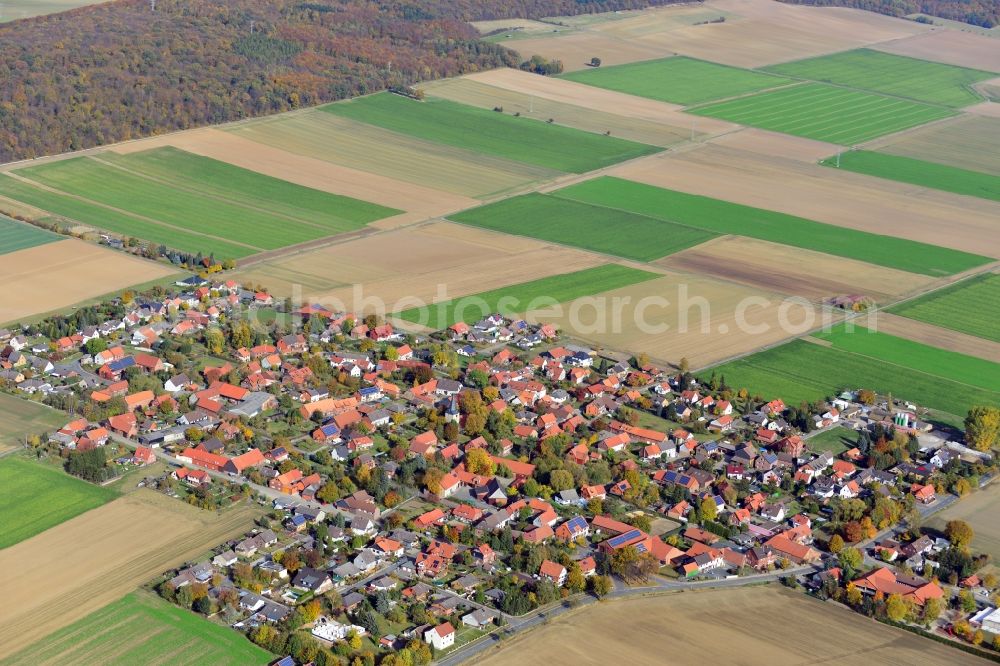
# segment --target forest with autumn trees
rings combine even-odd
[[[516,17],[533,18],[635,8],[667,3],[663,0],[219,0],[156,0],[154,11],[149,0],[118,1],[0,25],[0,162],[69,151],[176,130],[274,113],[431,79],[520,63],[518,55],[503,47],[479,41],[477,31],[465,21]]]
[[[921,13],[926,15],[949,19],[987,28],[991,28],[1000,24],[1000,0],[781,0],[793,4],[855,8],[900,17]]]

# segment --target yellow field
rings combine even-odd
[[[220,514],[198,510],[177,500],[150,491],[140,490],[77,517],[0,552],[0,567],[8,573],[0,583],[0,655],[1,659],[119,598],[162,572],[206,553],[209,549],[250,529],[257,510],[246,505],[230,509]]]
[[[941,163],[956,167],[1000,175],[1000,117],[965,115],[945,123],[936,124],[877,142],[869,147],[883,152]],[[1000,50],[1000,41],[996,47]]]
[[[849,666],[869,666],[873,664],[906,664],[910,666],[977,665],[987,661],[910,633],[885,626],[846,609],[773,585],[765,587],[747,587],[602,602],[564,615],[476,658],[479,666],[500,666],[513,663],[569,664],[574,663],[667,663],[678,666],[708,663],[781,666],[834,663]]]

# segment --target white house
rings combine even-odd
[[[425,631],[424,636],[425,642],[430,644],[437,650],[444,650],[453,645],[455,640],[455,631],[450,622],[446,622]]]

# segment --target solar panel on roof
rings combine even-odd
[[[617,536],[609,540],[610,547],[616,548],[630,541],[639,537],[641,533],[638,529],[634,529]]]

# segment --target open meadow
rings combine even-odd
[[[965,115],[954,120],[936,124],[872,143],[865,147],[870,150],[932,162],[1000,177],[1000,117]]]
[[[992,483],[983,489],[975,492],[950,506],[929,520],[926,527],[943,531],[949,520],[964,520],[973,528],[974,536],[971,547],[975,553],[988,553],[995,564],[1000,557],[1000,496],[1000,484]]]
[[[1000,343],[1000,323],[996,317],[1000,309],[1000,274],[990,273],[968,279],[922,297],[893,307],[889,311],[894,314],[980,337]]]
[[[47,530],[0,552],[0,564],[6,571],[18,571],[19,575],[5,577],[0,584],[0,594],[6,602],[0,610],[0,660],[15,654],[42,638],[79,620],[123,596],[166,570],[203,555],[211,548],[250,529],[260,510],[245,504],[219,512],[203,511],[172,498],[146,490],[138,490]]]
[[[42,245],[60,240],[63,237],[35,226],[0,215],[0,255],[7,254],[21,250]],[[0,203],[0,209],[4,205]]]
[[[272,661],[274,656],[253,644],[241,634],[169,603],[148,592],[140,591],[131,593],[35,643],[2,662],[6,666],[48,665],[59,666],[98,664],[109,666],[131,666],[135,664],[170,664],[180,666],[262,666]]]
[[[4,488],[0,500],[0,522],[4,528],[0,534],[0,549],[7,548],[72,518],[102,505],[116,497],[116,493],[71,476],[57,469],[14,456],[6,456],[0,460],[0,487]]]
[[[727,664],[765,663],[774,666],[800,666],[831,661],[848,666],[867,666],[873,663],[903,663],[913,666],[969,666],[989,663],[982,659],[907,632],[880,624],[833,603],[822,602],[773,584],[604,601],[565,614],[485,653],[475,661],[482,666],[501,666],[513,663],[644,663],[652,655],[660,655],[654,660],[677,665],[702,664],[709,660]]]
[[[872,176],[899,181],[923,187],[931,188],[968,196],[978,197],[1000,202],[1000,176],[960,168],[923,160],[871,151],[849,151],[840,157],[838,166],[836,157],[825,159],[822,164]]]
[[[0,451],[18,446],[23,446],[25,436],[54,430],[64,425],[67,419],[64,413],[44,405],[9,395],[5,393],[0,393]]]

